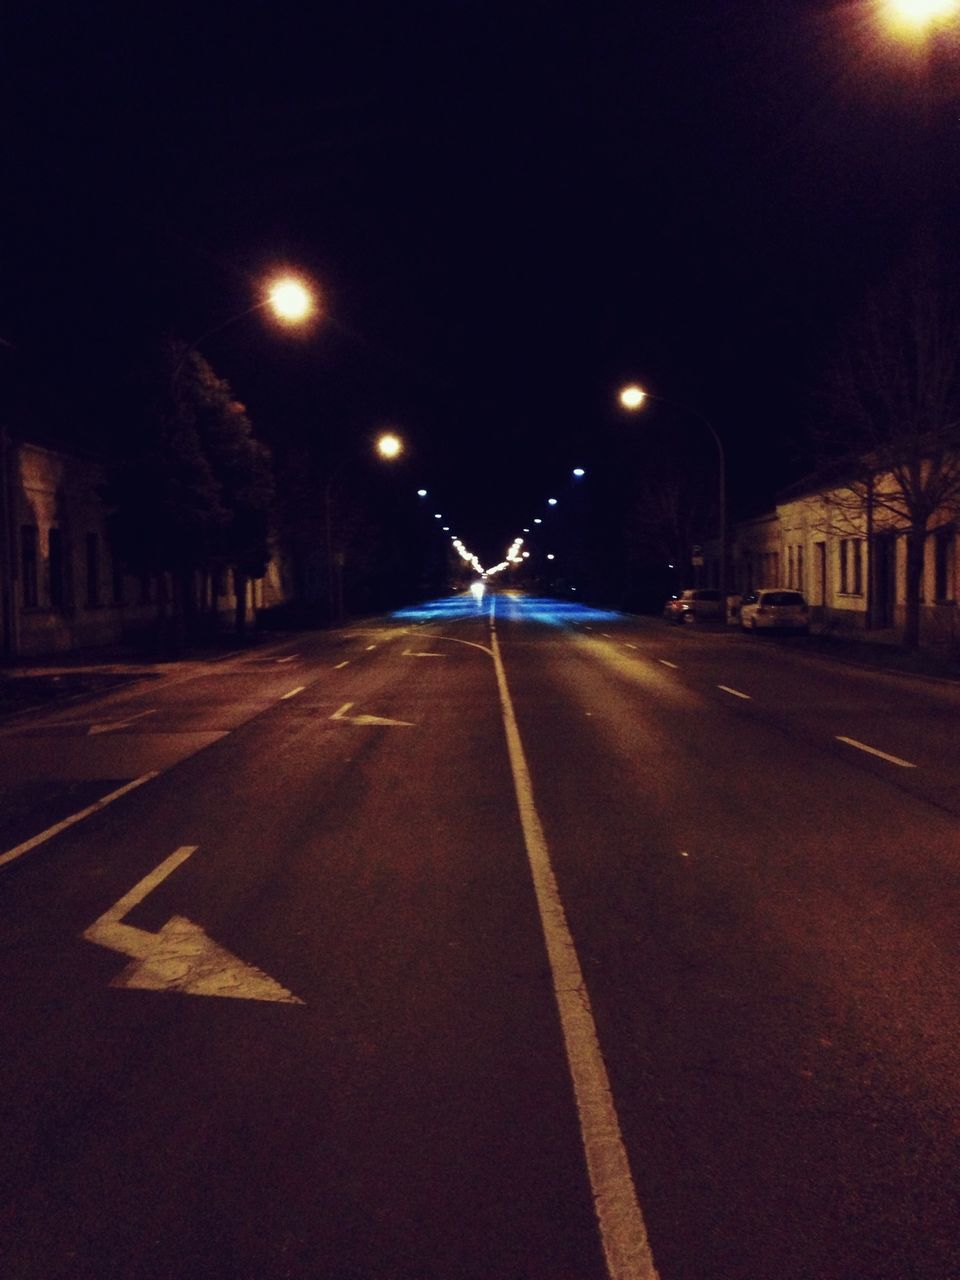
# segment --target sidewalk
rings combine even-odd
[[[776,637],[782,645],[838,661],[909,676],[950,681],[960,681],[960,658],[929,648],[912,651],[900,645],[898,633],[892,629],[838,634],[825,627],[815,626],[809,635]]]
[[[23,711],[102,692],[140,680],[161,678],[185,663],[217,662],[232,656],[239,656],[269,642],[275,643],[282,638],[278,632],[252,633],[242,643],[229,634],[212,643],[186,647],[180,657],[160,661],[145,656],[142,648],[120,644],[42,656],[32,656],[0,663],[0,720]]]

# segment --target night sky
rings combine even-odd
[[[665,405],[628,421],[614,409],[615,389],[628,377],[707,416],[727,443],[733,514],[760,506],[810,462],[803,444],[821,364],[846,316],[903,251],[931,190],[952,194],[957,151],[955,65],[949,31],[925,58],[883,31],[878,4],[735,0],[574,4],[448,0],[444,4],[8,5],[3,19],[0,334],[64,405],[65,432],[90,433],[113,379],[142,337],[170,328],[191,341],[254,304],[265,275],[287,264],[309,275],[322,293],[324,317],[306,336],[277,332],[260,312],[199,343],[272,443],[304,442],[327,458],[341,457],[385,423],[400,426],[412,447],[399,483],[429,486],[462,537],[493,558],[577,464],[594,474],[630,464],[630,431],[689,432],[690,448],[711,448],[684,409]]]

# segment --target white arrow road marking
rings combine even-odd
[[[85,940],[132,958],[131,963],[111,981],[110,986],[154,990],[170,990],[188,994],[303,1004],[301,1000],[258,969],[245,963],[207,937],[201,927],[182,917],[175,916],[156,934],[122,923],[123,917],[190,856],[199,846],[180,847],[82,934]]]
[[[91,736],[119,730],[125,728],[136,721],[152,714],[156,714],[156,709],[149,709],[119,721],[91,724],[88,730],[87,736]]]
[[[402,656],[408,656],[424,658],[444,658],[448,656],[447,654],[443,653],[420,651],[412,651],[408,650],[403,652]]]
[[[351,716],[346,713],[355,703],[347,702],[332,715],[331,720],[340,720],[359,725],[371,725],[394,726],[415,727],[413,722],[408,722],[364,714]]]

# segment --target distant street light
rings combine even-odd
[[[718,584],[724,609],[724,621],[726,621],[726,464],[723,444],[713,425],[703,414],[687,405],[659,396],[652,396],[634,383],[621,389],[618,402],[625,408],[632,411],[641,408],[649,398],[678,408],[694,417],[707,429],[717,449],[718,461],[718,496],[719,578]]]
[[[549,506],[557,506],[558,500],[552,497],[547,500]]]
[[[585,476],[585,470],[581,467],[575,467],[572,472],[573,476],[577,478],[581,478]]]
[[[324,487],[324,500],[328,604],[330,615],[338,622],[342,619],[344,611],[343,588],[343,570],[345,562],[345,552],[334,549],[333,524],[333,486],[347,465],[360,456],[356,451],[345,455],[331,471]],[[403,453],[403,441],[393,433],[384,433],[376,440],[375,450],[382,458],[392,461]],[[387,441],[393,442],[385,447]]]

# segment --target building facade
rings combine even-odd
[[[131,575],[110,539],[103,493],[106,477],[100,462],[33,443],[0,438],[0,602],[2,606],[1,656],[8,658],[56,653],[152,634],[169,613],[173,587],[167,574]],[[195,575],[190,590],[189,610],[212,626],[226,630],[233,625],[237,603],[233,573],[228,565]],[[248,617],[254,619],[258,610],[283,602],[284,587],[279,564],[272,560],[263,579],[245,583]]]
[[[839,631],[863,629],[903,630],[907,590],[905,530],[890,516],[882,477],[876,477],[872,492],[843,487],[801,486],[784,495],[771,512],[735,526],[730,542],[731,568],[736,591],[741,594],[760,587],[781,586],[803,591],[817,623]],[[921,643],[960,652],[960,626],[957,603],[960,586],[960,533],[956,511],[946,510],[936,513],[925,539],[921,585],[920,634]]]

